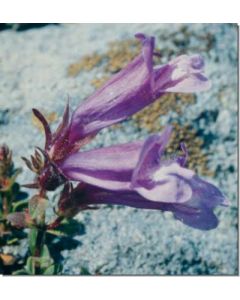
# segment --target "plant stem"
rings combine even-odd
[[[41,228],[41,229],[36,230],[38,231],[37,234],[37,238],[36,242],[34,255],[35,257],[39,257],[41,256],[42,248],[44,244],[45,240],[45,230]]]
[[[47,229],[54,229],[58,226],[59,226],[62,221],[64,218],[65,217],[59,216],[52,222],[52,223],[47,226]]]
[[[37,237],[35,246],[34,257],[40,258],[42,254],[43,248],[43,247],[45,243],[46,228],[45,219],[46,211],[44,211],[38,227],[37,228]],[[41,273],[40,263],[38,262],[36,262],[35,267],[35,273],[36,275],[40,275]],[[46,192],[43,190],[41,190],[39,194],[42,196],[40,197],[46,197]]]

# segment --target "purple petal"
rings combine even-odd
[[[152,177],[146,178],[151,180],[151,187],[141,186],[136,178],[137,185],[133,182],[132,188],[144,197],[152,201],[156,201],[170,203],[185,203],[191,198],[192,194],[192,190],[190,186],[184,179],[191,179],[194,174],[194,172],[185,168],[183,168],[175,162],[171,162],[163,164],[163,162],[159,168],[159,169],[152,173]]]
[[[175,218],[179,220],[184,223],[184,224],[197,229],[205,230],[209,230],[213,229],[217,227],[219,222],[216,216],[213,212],[213,210],[205,209],[198,210],[197,209],[195,213],[189,213],[184,207],[174,207],[174,214]]]
[[[152,75],[153,69],[153,58],[155,45],[155,41],[154,37],[148,37],[145,35],[141,33],[139,33],[134,36],[137,38],[142,42],[142,54],[143,58],[148,70],[150,76],[151,84],[151,88],[153,88],[153,81],[154,79]]]
[[[144,186],[147,188],[151,188],[153,183],[152,179],[152,175],[153,171],[159,167],[161,157],[170,138],[172,128],[170,126],[165,128],[165,129],[161,135],[153,135],[148,138],[143,145],[139,160],[134,170],[132,181],[132,186],[136,187],[139,186]]]
[[[173,212],[175,218],[187,225],[196,229],[207,230],[214,229],[218,224],[218,220],[213,211],[215,206],[204,206],[201,197],[196,202],[196,194],[194,191],[194,200],[181,204],[167,203],[152,201],[146,199],[134,191],[111,191],[88,185],[80,186],[75,189],[74,198],[79,202],[79,206],[84,205],[110,204],[117,205],[121,205],[144,209],[150,209]],[[216,199],[213,201],[222,204],[222,197],[223,195],[215,190],[216,188],[212,186],[210,189],[214,188],[215,192],[214,192]],[[205,181],[205,188],[209,188],[208,184]],[[203,190],[199,195],[203,196]],[[198,181],[198,178],[192,181]],[[209,195],[205,195],[207,198]]]
[[[149,201],[149,208],[153,208],[153,202],[167,205],[167,209],[173,212],[175,217],[184,223],[192,227],[204,230],[214,229],[219,222],[213,212],[214,208],[219,205],[226,205],[226,200],[223,194],[213,185],[201,179],[190,170],[183,167],[187,158],[187,150],[184,144],[181,145],[184,155],[176,160],[170,160],[166,161],[161,157],[165,147],[170,137],[171,128],[167,128],[158,140],[154,137],[147,140],[143,147],[138,164],[134,171],[132,179],[132,189],[140,194],[144,198]]]
[[[123,69],[115,75],[103,86],[78,107],[73,116],[72,123],[71,133],[70,137],[72,141],[82,138],[90,133],[94,133],[105,127],[125,119],[141,109],[153,101],[152,88],[152,61],[154,42],[154,37],[146,37],[142,40],[143,46],[142,53]]]
[[[94,185],[113,190],[124,189],[129,189],[133,170],[137,163],[143,142],[141,140],[136,142],[102,148],[73,154],[67,157],[59,166],[65,176],[71,180],[82,181]]]
[[[58,166],[62,171],[65,176],[71,180],[80,181],[112,190],[123,190],[130,189],[133,174],[133,170],[136,168],[141,150],[143,147],[147,151],[149,145],[156,142],[156,145],[160,145],[160,147],[164,152],[165,145],[170,135],[171,127],[168,127],[161,136],[155,135],[150,136],[145,142],[141,141],[103,148],[82,152],[71,154],[65,159]]]
[[[204,74],[204,63],[203,58],[199,55],[194,55],[190,56],[186,55],[182,55],[171,61],[166,65],[159,67],[154,70],[155,86],[155,93],[170,92],[192,93],[195,92],[208,90],[211,86],[211,83]]]
[[[191,199],[191,202],[189,202],[189,206],[191,204],[192,207],[205,207],[210,209],[215,207],[218,205],[227,205],[226,199],[224,195],[221,193],[219,189],[212,184],[200,178],[196,175],[191,179],[190,180],[186,179],[191,187],[193,191],[193,195]]]
[[[183,205],[175,204],[173,206],[174,216],[185,224],[192,227],[204,230],[209,230],[215,228],[218,224],[218,220],[213,211],[216,206],[221,205],[226,206],[227,202],[225,196],[213,185],[201,179],[197,176],[194,176],[189,182],[193,192],[191,199],[187,203]],[[188,209],[192,209],[191,213]]]
[[[192,195],[192,191],[188,183],[185,182],[181,177],[189,179],[195,174],[190,170],[181,167],[176,161],[162,161],[162,155],[170,138],[171,128],[167,127],[159,138],[158,136],[152,136],[146,141],[141,152],[139,160],[133,174],[131,187],[140,194],[147,199],[154,201],[172,203],[179,203],[188,201]]]
[[[76,194],[79,193],[79,204],[93,205],[100,204],[108,204],[121,205],[128,206],[136,208],[148,209],[169,210],[171,206],[167,204],[163,203],[150,201],[144,198],[136,192],[131,190],[127,191],[112,191],[89,185],[85,185],[84,187],[80,186],[79,190],[76,190]]]

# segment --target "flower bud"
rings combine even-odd
[[[9,175],[10,171],[11,170],[13,165],[12,162],[12,154],[7,145],[5,144],[1,145],[0,146],[0,177],[5,177]]]

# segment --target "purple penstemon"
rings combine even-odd
[[[185,224],[198,229],[207,230],[217,227],[218,221],[213,211],[217,205],[226,205],[226,200],[222,193],[213,185],[199,178],[193,171],[186,168],[187,156],[187,150],[184,144],[181,144],[183,155],[172,158],[165,158],[164,152],[170,138],[172,129],[169,125],[162,133],[149,136],[145,141],[139,141],[86,151],[79,151],[82,146],[91,141],[101,129],[121,121],[125,119],[153,102],[165,93],[172,92],[192,93],[209,89],[211,84],[204,74],[204,63],[202,57],[198,55],[182,55],[163,65],[153,66],[154,46],[154,38],[140,34],[136,34],[142,43],[142,52],[122,70],[114,76],[75,110],[70,118],[69,106],[66,107],[62,121],[55,133],[52,133],[48,123],[38,110],[34,110],[34,113],[43,124],[46,138],[45,149],[41,150],[45,157],[45,161],[38,174],[37,180],[32,186],[42,187],[47,190],[53,190],[64,182],[65,186],[59,206],[59,213],[67,217],[95,204],[120,204],[139,208],[154,209],[173,212],[174,216]],[[75,181],[80,182],[74,189],[68,181]]]

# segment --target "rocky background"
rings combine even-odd
[[[113,74],[117,72],[139,52],[140,46],[133,36],[137,31],[156,36],[156,44],[162,56],[156,63],[165,63],[171,58],[183,53],[199,53],[204,56],[206,63],[206,72],[213,84],[211,90],[195,95],[169,94],[126,121],[103,130],[88,147],[100,147],[134,140],[145,137],[150,133],[159,131],[167,124],[174,124],[175,136],[168,150],[169,154],[177,150],[179,141],[185,140],[190,152],[189,167],[195,169],[199,174],[220,187],[230,201],[230,207],[216,209],[220,222],[217,229],[206,232],[192,229],[175,220],[170,213],[164,213],[117,206],[102,206],[99,210],[81,213],[76,217],[82,224],[72,244],[65,242],[68,249],[61,252],[64,263],[63,273],[68,275],[85,273],[111,275],[145,274],[152,275],[232,275],[238,273],[238,245],[237,160],[237,45],[238,27],[231,24],[52,24],[35,28],[6,25],[0,32],[0,143],[6,142],[13,150],[17,166],[23,166],[24,172],[19,178],[21,183],[31,182],[32,176],[21,160],[20,156],[31,156],[35,145],[42,145],[43,141],[42,129],[32,115],[32,106],[42,110],[54,127],[58,123],[69,95],[73,109]],[[4,247],[3,252],[24,252],[25,241],[19,248]]]

